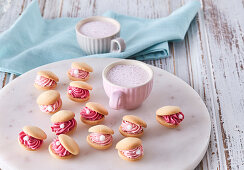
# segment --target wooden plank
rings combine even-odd
[[[42,12],[43,17],[47,19],[51,19],[56,18],[60,16],[60,14],[62,3],[64,1],[60,0],[46,0],[45,3],[45,9],[43,9],[43,14]]]
[[[4,87],[5,86],[6,78],[6,73],[2,72],[0,72],[0,89]]]
[[[201,55],[195,55],[195,53],[192,53],[191,46],[193,44],[201,44],[201,39],[197,38],[192,41],[192,39],[190,39],[188,35],[189,33],[187,33],[184,41],[174,42],[172,48],[172,55],[174,59],[174,72],[175,74],[186,82],[196,90],[194,86],[194,80],[198,80],[198,75],[192,74],[196,72],[193,68],[192,57],[193,56],[196,58],[201,58]],[[169,9],[170,13],[186,3],[186,2],[181,1],[179,4],[179,1],[172,1],[168,0],[169,5]],[[208,169],[207,160],[207,156],[205,156],[203,160],[200,163],[195,169],[196,170],[204,169]],[[194,35],[196,36],[197,35],[198,27],[196,21],[194,21],[191,25],[189,29],[190,33],[192,29],[195,29]],[[202,85],[202,82],[196,81],[201,85]],[[195,63],[198,65],[199,69],[200,67],[199,63]]]
[[[214,107],[214,103],[215,101],[212,95],[213,91],[211,84],[211,74],[209,66],[209,61],[208,61],[206,49],[208,48],[205,37],[202,14],[201,11],[197,17],[197,20],[193,21],[193,22],[188,32],[188,35],[186,41],[188,42],[187,49],[191,55],[190,56],[192,75],[192,83],[194,88],[198,93],[201,97],[205,103],[209,111],[212,122],[212,128],[210,142],[207,152],[201,164],[198,168],[201,169],[218,169],[223,165],[219,157],[219,152],[221,152],[219,146],[221,142],[218,137],[218,123],[216,120],[216,113]]]
[[[244,137],[243,131],[244,127],[243,121],[244,117],[243,113],[244,107],[244,90],[243,86],[244,84],[243,80],[244,76],[243,66],[244,60],[243,56],[244,50],[243,46],[244,44],[243,32],[244,28],[244,22],[243,20],[244,14],[242,1],[230,1],[226,0],[222,1],[216,0],[206,0],[203,2],[204,6],[204,16],[206,28],[208,48],[209,46],[208,52],[212,77],[213,95],[216,102],[214,105],[216,112],[216,120],[219,125],[219,139],[221,139],[220,148],[223,151],[220,156],[224,169],[244,169],[244,149],[243,145]]]
[[[26,1],[23,0],[19,0],[14,3],[10,3],[10,6],[9,6],[7,11],[5,13],[0,19],[0,33],[8,29],[15,21],[21,14],[23,10],[24,6],[24,2]]]

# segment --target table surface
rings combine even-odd
[[[204,158],[195,170],[226,169],[244,169],[244,147],[243,143],[244,139],[244,113],[244,37],[244,0],[201,0],[202,8],[191,25],[184,41],[171,43],[170,44],[171,57],[165,59],[146,61],[145,62],[163,69],[176,75],[182,79],[195,89],[204,101],[209,111],[212,123],[212,129],[210,143],[206,154]],[[67,1],[63,0],[39,0],[40,9],[43,17],[50,19],[60,17],[86,17],[94,15],[100,15],[109,9],[123,14],[139,17],[150,18],[157,18],[164,17],[190,0],[156,0],[152,1],[144,0],[86,0],[71,0]],[[3,9],[5,13],[0,19],[0,33],[8,29],[21,14],[31,1],[29,0],[7,0]],[[0,73],[0,88],[3,87],[17,76],[6,73]]]

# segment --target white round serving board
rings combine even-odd
[[[7,169],[22,170],[45,169],[52,170],[54,169],[65,170],[86,169],[93,170],[97,169],[102,170],[127,169],[152,170],[187,170],[194,169],[202,159],[208,146],[211,128],[210,116],[202,100],[196,92],[186,83],[175,76],[161,69],[151,66],[154,72],[154,83],[152,91],[147,100],[137,110],[121,110],[117,111],[109,108],[108,103],[108,98],[103,90],[102,79],[102,71],[109,63],[119,60],[114,58],[80,58],[53,63],[39,67],[24,74],[10,83],[0,91],[0,132],[1,136],[0,143],[0,168]],[[51,157],[48,151],[48,146],[55,137],[51,130],[50,115],[41,112],[36,103],[36,98],[42,93],[33,86],[36,74],[40,70],[48,70],[52,71],[59,77],[60,81],[56,89],[60,92],[63,103],[62,109],[72,110],[76,115],[75,117],[78,123],[77,129],[72,136],[77,142],[80,147],[80,154],[68,160],[61,160]],[[115,131],[113,144],[110,149],[102,151],[91,148],[86,141],[89,126],[84,124],[80,120],[80,110],[86,103],[76,103],[68,99],[66,95],[66,90],[70,81],[67,76],[67,70],[70,68],[73,61],[77,61],[86,62],[95,69],[90,78],[87,82],[93,86],[90,101],[101,103],[108,109],[109,113],[105,119],[104,124],[110,127]],[[144,156],[142,160],[135,162],[128,162],[123,160],[119,157],[115,148],[116,143],[123,138],[118,129],[121,123],[122,117],[128,114],[132,114],[140,117],[147,122],[148,125],[142,138],[144,150]],[[34,125],[40,127],[46,132],[48,137],[44,142],[40,150],[31,152],[26,150],[19,146],[18,141],[18,135],[24,125]],[[159,108],[166,105],[178,105],[186,116],[179,128],[174,129],[169,129],[160,125],[156,120],[155,115],[155,111]]]

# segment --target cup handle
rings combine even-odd
[[[126,94],[121,91],[116,91],[114,92],[113,92],[110,98],[109,102],[109,106],[113,109],[117,110],[119,109],[123,106],[124,102],[124,95]]]
[[[126,47],[125,41],[121,38],[118,38],[111,40],[111,43],[110,52],[113,52],[120,53],[124,51]]]

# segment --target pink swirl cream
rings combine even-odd
[[[62,101],[60,97],[54,104],[48,105],[39,105],[40,110],[45,113],[50,113],[54,112],[61,107],[62,103]]]
[[[127,157],[131,159],[135,159],[141,156],[142,154],[143,156],[143,149],[142,145],[139,146],[133,149],[129,150],[120,150],[121,154],[125,156],[126,157]]]
[[[81,110],[80,115],[81,113],[81,117],[85,118],[84,119],[93,121],[102,119],[102,118],[105,116],[101,114],[88,108],[89,107],[85,107]]]
[[[69,74],[73,77],[81,79],[85,79],[89,76],[89,72],[79,69],[73,68],[72,67],[69,71]]]
[[[168,123],[175,125],[179,125],[184,118],[184,114],[181,112],[171,115],[167,115],[161,117]]]
[[[127,133],[134,134],[138,134],[142,132],[143,130],[143,128],[141,126],[128,121],[123,120],[121,126],[122,130]]]
[[[68,94],[72,96],[73,98],[77,98],[84,99],[88,97],[89,97],[90,93],[89,95],[89,90],[76,87],[70,86],[68,88]]]
[[[28,148],[33,150],[37,150],[42,145],[43,141],[44,140],[37,139],[26,134],[22,131],[22,132],[19,133],[19,141]]]
[[[35,80],[35,83],[40,86],[45,87],[52,87],[57,84],[54,80],[47,78],[43,76],[38,75]]]
[[[106,145],[110,144],[111,143],[113,139],[111,134],[102,134],[96,133],[92,133],[88,136],[90,136],[90,140],[94,143],[105,146]]]
[[[65,134],[72,130],[76,125],[77,123],[75,119],[74,118],[68,121],[64,122],[53,123],[55,124],[52,126],[51,127],[53,133],[54,131],[56,135]]]
[[[53,139],[55,140],[51,143],[51,147],[54,152],[61,157],[67,156],[71,154],[68,150],[65,149],[58,139],[57,137],[56,139]]]

